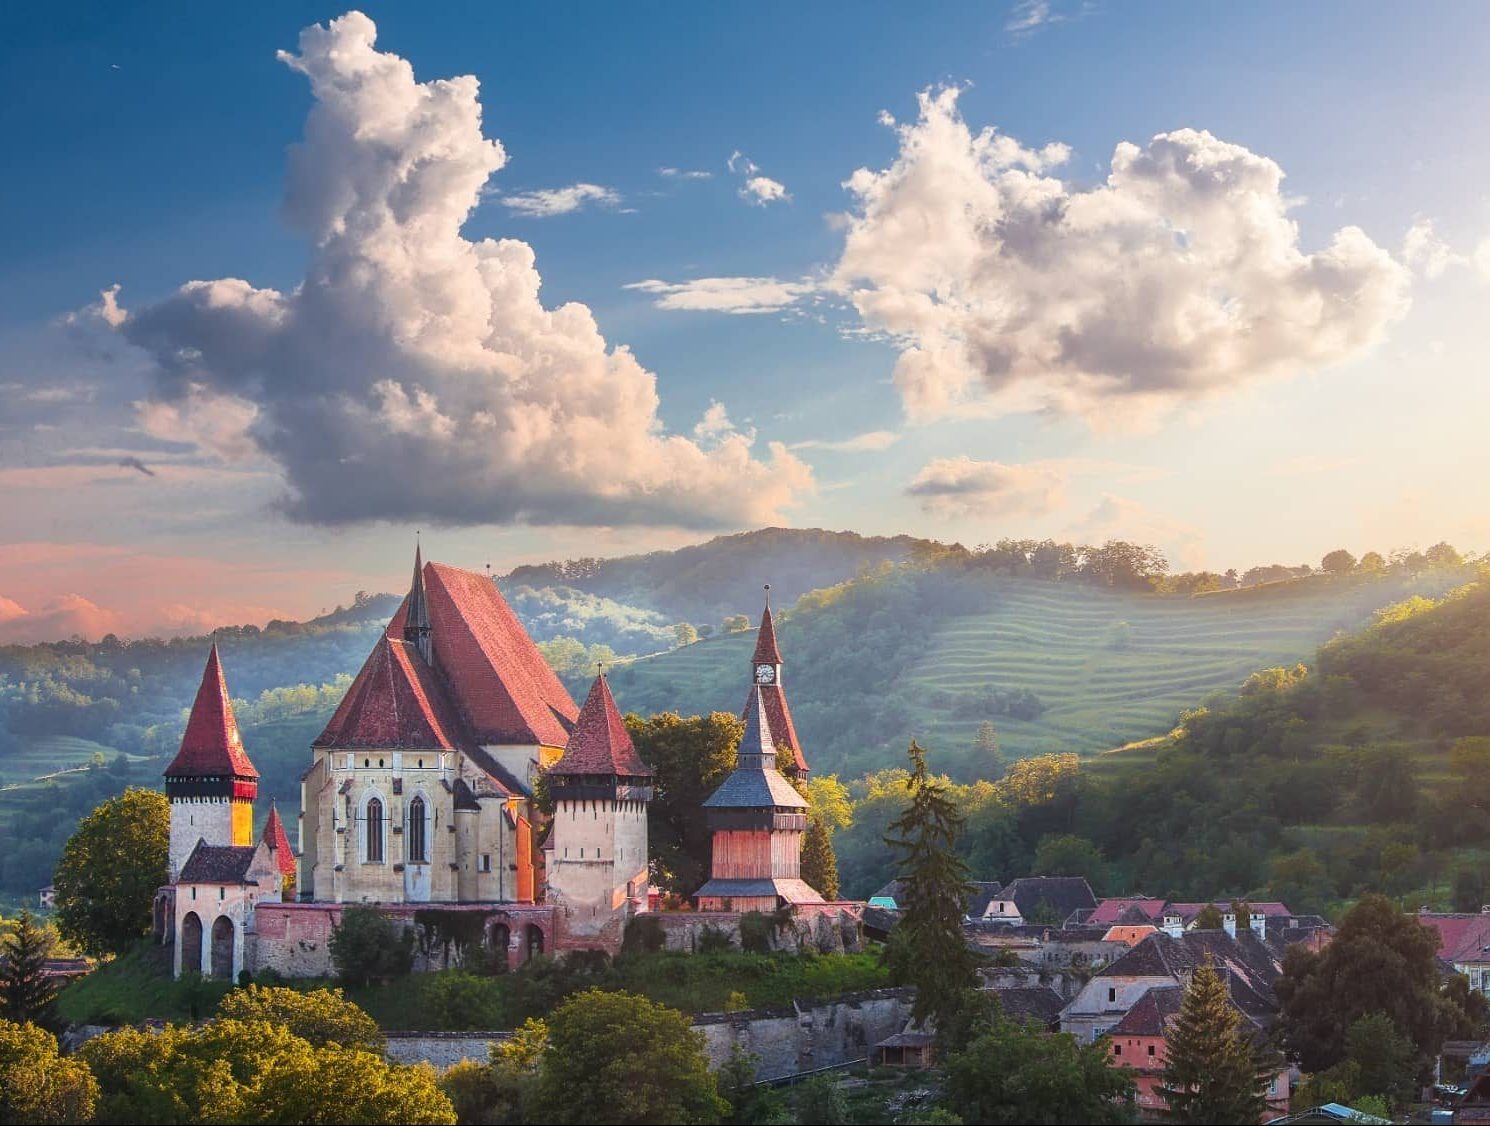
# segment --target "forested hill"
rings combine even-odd
[[[724,616],[742,613],[757,616],[761,606],[763,584],[769,582],[777,605],[789,605],[806,592],[847,579],[864,567],[903,562],[924,551],[941,549],[938,543],[909,536],[875,537],[817,529],[770,528],[715,538],[701,544],[674,550],[607,559],[587,558],[518,567],[500,580],[505,592],[524,588],[567,588],[660,615],[662,621],[718,624]]]
[[[1462,566],[1328,574],[1192,596],[1128,590],[1093,582],[1040,580],[985,566],[988,553],[970,558],[953,553],[923,565],[885,569],[806,596],[777,620],[787,688],[801,737],[814,767],[852,777],[898,762],[913,735],[936,752],[940,769],[969,780],[987,770],[974,738],[981,724],[992,722],[1006,760],[1050,752],[1094,753],[1168,732],[1186,711],[1214,691],[1232,691],[1260,667],[1303,661],[1339,631],[1361,628],[1378,608],[1415,594],[1440,594],[1473,574]],[[618,667],[610,680],[620,706],[636,712],[738,710],[744,702],[754,631],[716,637]]]

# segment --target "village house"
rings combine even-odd
[[[1420,911],[1416,917],[1421,924],[1436,930],[1440,939],[1438,956],[1443,965],[1468,978],[1471,989],[1490,996],[1490,909],[1482,909],[1481,913],[1439,913]]]

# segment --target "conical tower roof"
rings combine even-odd
[[[782,658],[777,644],[773,616],[768,602],[763,611],[753,658],[754,664],[769,664],[778,665],[782,663]]]
[[[169,778],[207,777],[256,779],[260,776],[244,750],[233,712],[217,646],[213,644],[178,753],[163,773]]]
[[[595,680],[577,719],[564,754],[549,771],[549,775],[592,775],[626,777],[651,777],[652,773],[635,749],[603,672]]]
[[[271,810],[261,838],[273,852],[276,864],[282,875],[292,877],[296,876],[296,863],[295,856],[282,821],[275,805],[271,802]]]

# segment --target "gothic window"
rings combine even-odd
[[[409,804],[408,811],[408,858],[411,863],[427,863],[426,804],[422,796],[415,796]]]
[[[368,801],[366,809],[366,863],[382,863],[384,859],[384,845],[383,804],[380,799],[374,797]]]

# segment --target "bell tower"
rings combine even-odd
[[[169,858],[170,876],[173,880],[200,839],[211,845],[253,846],[253,803],[257,795],[259,774],[244,750],[229,696],[218,649],[213,644],[178,753],[164,772],[165,788],[171,807]]]
[[[789,761],[783,760],[782,769],[792,780],[804,780],[809,770],[794,724],[782,682],[783,660],[778,643],[769,597],[770,585],[765,586],[766,598],[755,648],[751,661],[751,701],[759,697],[766,737],[777,750],[789,752]],[[749,723],[750,702],[740,718]]]

